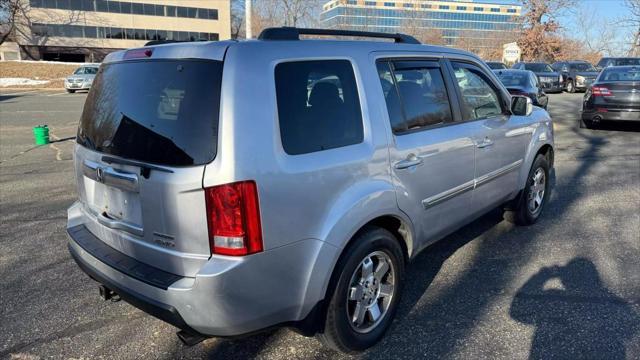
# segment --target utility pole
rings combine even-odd
[[[252,37],[252,26],[251,21],[252,7],[251,9],[252,4],[252,0],[245,0],[245,27],[246,39],[251,39]]]

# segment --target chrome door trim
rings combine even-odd
[[[135,174],[121,171],[109,166],[103,166],[95,162],[88,160],[84,160],[83,167],[83,175],[97,182],[131,192],[139,192],[138,176]]]
[[[521,159],[502,167],[489,173],[475,179],[476,184],[475,185],[476,188],[489,182],[495,179],[519,168],[523,161],[522,159]]]
[[[524,161],[521,159],[482,176],[469,181],[455,187],[422,200],[423,209],[428,209],[454,197],[462,194],[470,190],[472,190],[493,180],[519,168]]]
[[[430,197],[422,200],[422,204],[425,209],[427,209],[468,191],[474,189],[475,179],[474,179],[455,187]]]

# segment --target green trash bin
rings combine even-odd
[[[41,125],[33,128],[33,132],[35,140],[35,144],[37,145],[41,145],[48,144],[49,142],[49,129],[47,125]]]

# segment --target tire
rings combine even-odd
[[[570,93],[575,93],[576,91],[575,86],[573,82],[573,80],[569,79],[566,86],[567,88],[567,92]]]
[[[376,344],[382,337],[391,324],[396,313],[404,279],[404,252],[397,238],[384,228],[372,227],[360,233],[345,250],[334,271],[331,292],[327,292],[327,305],[324,329],[317,335],[320,341],[328,347],[341,352],[350,353],[364,350]],[[365,268],[373,269],[365,282],[363,276],[367,272]],[[387,271],[383,273],[384,268],[383,261],[389,265]],[[378,309],[378,316],[376,319],[374,307]],[[364,314],[354,321],[356,314]],[[383,276],[376,275],[378,269]]]
[[[582,128],[587,129],[591,129],[592,127],[592,122],[589,120],[580,119],[579,122],[579,127]]]
[[[75,93],[75,90],[67,89],[66,91],[69,93]]]
[[[548,199],[550,191],[549,187],[550,181],[550,170],[548,160],[542,155],[537,155],[527,177],[527,181],[522,193],[520,201],[514,210],[508,212],[507,219],[519,225],[530,225],[535,223],[539,218]],[[542,175],[543,184],[536,180]],[[534,201],[538,204],[536,208],[530,201]],[[542,194],[539,193],[542,189]]]

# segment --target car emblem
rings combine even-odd
[[[96,180],[101,183],[105,182],[104,181],[104,169],[100,167],[96,168]]]

